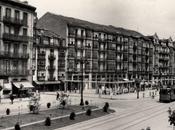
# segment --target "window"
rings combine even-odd
[[[27,70],[27,62],[22,62],[22,73],[25,74],[26,74]]]
[[[75,40],[72,38],[70,38],[70,43],[68,44],[73,45],[75,44]]]
[[[5,16],[9,18],[10,16],[11,18],[11,9],[10,8],[6,8],[6,12]]]
[[[10,71],[10,62],[8,60],[4,60],[4,68],[5,66],[4,70],[6,74],[7,73]]]
[[[17,10],[15,10],[15,20],[19,20],[20,18],[20,12]]]
[[[0,37],[1,35],[1,23],[0,25]]]
[[[78,29],[75,29],[75,35],[78,35]]]
[[[18,27],[14,27],[14,33],[15,35],[19,35],[19,28]]]
[[[10,26],[5,25],[4,28],[5,33],[8,33],[9,35],[10,31]]]
[[[5,54],[8,54],[10,51],[10,46],[9,45],[11,44],[5,43],[4,44],[4,48]]]
[[[14,55],[17,55],[19,50],[19,45],[18,44],[14,44],[14,53],[13,51]]]
[[[13,71],[16,72],[17,72],[18,68],[18,61],[14,60],[16,61],[13,61]]]
[[[81,36],[85,35],[84,34],[84,30],[81,30]]]
[[[23,15],[23,21],[26,26],[28,23],[28,14],[24,12]]]
[[[50,55],[54,55],[54,49],[50,49]]]
[[[81,58],[79,57],[81,57],[81,52],[79,50],[77,53],[77,57]]]
[[[23,45],[23,54],[27,54],[27,45]]]
[[[0,5],[0,21],[1,19],[1,14],[2,16],[1,11],[2,13],[1,9],[2,9]]]
[[[27,28],[23,28],[23,35],[26,36],[27,36]]]

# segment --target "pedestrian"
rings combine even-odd
[[[13,104],[14,97],[12,93],[10,96],[11,104]]]
[[[143,92],[143,99],[145,96],[145,92]]]
[[[101,98],[102,90],[103,89],[99,88],[99,98]]]
[[[112,100],[113,93],[112,86],[110,89],[110,97]]]
[[[56,96],[56,100],[58,100],[60,95],[59,96],[59,92],[57,92]]]
[[[102,88],[102,94],[105,94],[105,87],[104,86],[100,87]]]
[[[168,112],[170,116],[172,112],[172,111],[171,107],[169,107]]]

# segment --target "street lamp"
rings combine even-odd
[[[81,73],[82,78],[81,81],[81,87],[80,90],[81,88],[80,92],[81,96],[80,102],[80,106],[84,106],[83,96],[84,82],[84,70],[83,65],[89,62],[85,59],[81,57],[80,59],[81,71],[82,75]]]

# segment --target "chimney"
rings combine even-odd
[[[28,1],[23,1],[24,4],[28,4]]]

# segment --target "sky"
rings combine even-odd
[[[29,4],[35,6],[37,9],[38,19],[47,12],[50,12],[61,15],[77,18],[100,24],[109,25],[113,25],[117,27],[121,27],[137,31],[145,35],[152,35],[156,32],[160,38],[168,38],[171,36],[175,41],[175,0],[27,0]]]

